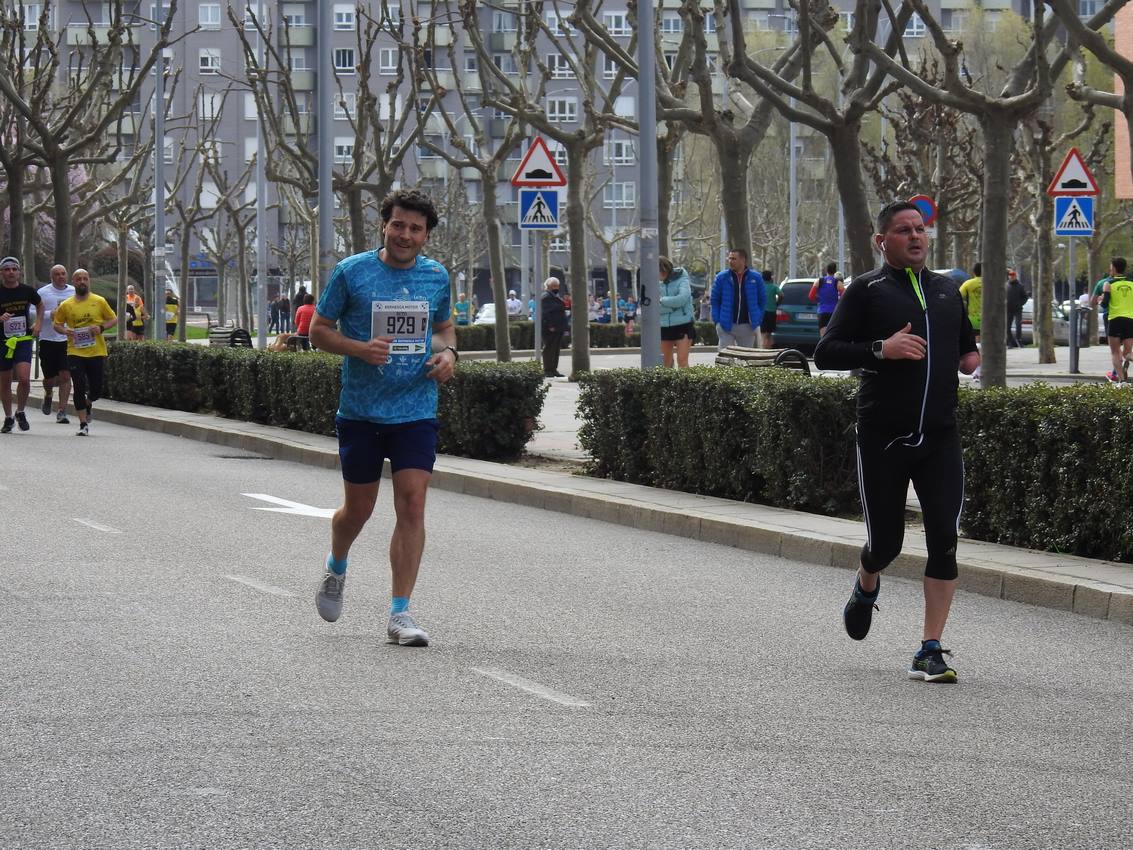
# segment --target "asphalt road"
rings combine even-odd
[[[353,552],[344,618],[332,626],[317,619],[312,598],[328,536],[326,517],[264,511],[279,504],[243,495],[251,492],[329,510],[339,502],[338,474],[98,422],[86,441],[34,412],[31,433],[0,436],[6,556],[0,591],[0,846],[7,848],[322,847],[349,848],[1059,848],[1128,848],[1133,746],[1133,630],[1115,624],[961,593],[947,638],[962,682],[932,687],[904,677],[919,635],[919,585],[887,578],[873,635],[861,645],[846,639],[839,621],[850,573],[446,492],[430,494],[429,542],[413,609],[435,640],[429,649],[394,648],[383,640],[388,583],[384,554],[392,524],[386,497]]]

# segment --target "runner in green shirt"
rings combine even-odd
[[[977,262],[973,268],[974,277],[964,282],[960,287],[960,294],[967,309],[969,319],[975,333],[977,344],[980,339],[980,335],[982,311],[982,272],[981,263]]]
[[[1116,274],[1111,263],[1106,277],[1099,279],[1093,289],[1090,304],[1098,309],[1103,328],[1103,333],[1110,348],[1111,360],[1115,360],[1120,357],[1120,338],[1109,338],[1109,323],[1106,305],[1103,303],[1104,285]],[[1119,380],[1119,373],[1115,369],[1107,372],[1106,376],[1112,383]]]
[[[1103,283],[1102,303],[1107,312],[1108,323],[1107,336],[1110,343],[1113,366],[1122,382],[1128,382],[1128,365],[1133,356],[1133,281],[1125,277],[1126,261],[1121,257],[1113,257],[1110,268],[1114,275]],[[1120,349],[1114,344],[1115,339]]]

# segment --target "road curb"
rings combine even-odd
[[[439,455],[431,487],[544,509],[751,551],[830,566],[856,569],[865,531],[861,522],[605,480]],[[1133,626],[1133,566],[1024,550],[966,539],[960,544],[960,588],[969,592]],[[335,468],[339,464],[335,438],[199,414],[113,402],[100,404],[94,424],[104,421],[238,449],[322,468]],[[887,569],[887,574],[914,579],[922,577],[926,552],[923,535],[907,531],[904,552]],[[1106,574],[1127,580],[1128,586],[1104,580]],[[1095,579],[1078,574],[1096,572]],[[1042,565],[1026,566],[1028,560]]]

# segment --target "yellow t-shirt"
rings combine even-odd
[[[1110,296],[1107,313],[1110,321],[1116,318],[1133,318],[1133,282],[1123,276],[1111,278],[1109,282]]]
[[[964,282],[960,287],[960,293],[968,309],[968,316],[973,328],[979,331],[982,315],[982,278],[975,277]]]
[[[81,301],[74,297],[68,298],[57,307],[53,315],[53,321],[58,324],[67,326],[77,333],[68,336],[67,354],[83,357],[105,357],[108,353],[103,333],[88,329],[116,318],[116,315],[104,298],[94,293],[90,293]]]

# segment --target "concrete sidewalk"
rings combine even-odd
[[[436,464],[433,486],[477,496],[543,508],[648,530],[826,565],[854,568],[866,533],[862,522],[586,477],[582,475],[444,456]],[[975,593],[1062,610],[1133,625],[1133,566],[962,540],[960,547],[961,588]],[[337,467],[337,441],[333,438],[216,417],[100,400],[97,420],[233,447],[285,460],[329,468]],[[535,452],[570,461],[583,457],[569,421],[571,392],[577,398],[577,386],[556,380],[543,418],[546,428],[536,441]],[[922,574],[926,549],[923,533],[908,531],[903,555],[889,568],[888,573],[918,579]],[[35,414],[32,428],[49,419]],[[0,439],[18,441],[18,433]]]

